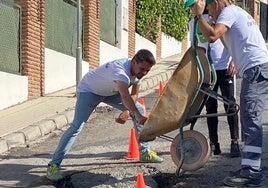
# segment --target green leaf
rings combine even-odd
[[[161,31],[180,41],[183,40],[186,35],[187,31],[187,26],[191,16],[188,11],[184,9],[184,0],[136,0],[136,32],[142,36],[155,43],[156,42],[157,34],[159,30],[158,22],[161,21]]]

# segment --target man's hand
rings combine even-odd
[[[118,123],[123,124],[128,120],[128,119],[130,115],[130,113],[127,109],[126,111],[123,111],[123,112],[119,114],[118,119],[117,117],[115,121]]]
[[[147,117],[143,116],[139,114],[137,115],[135,115],[135,119],[138,124],[144,125],[145,121],[146,123]]]
[[[206,1],[204,0],[195,0],[195,1],[194,5],[190,7],[191,10],[194,15],[202,15],[205,9]]]
[[[229,65],[227,70],[227,74],[232,76],[233,77],[237,72],[236,68],[235,68],[233,60],[229,63]]]

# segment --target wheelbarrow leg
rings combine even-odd
[[[177,167],[176,172],[176,176],[180,177],[184,172],[183,168],[182,170],[181,168],[183,164],[185,156],[185,152],[183,146],[183,128],[180,128],[180,136],[181,140],[180,145],[180,151],[181,159]]]

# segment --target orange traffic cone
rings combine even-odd
[[[144,116],[146,117],[150,116],[149,115],[146,109],[145,101],[144,97],[141,97],[139,101],[144,107]]]
[[[142,173],[138,173],[136,183],[136,188],[146,188],[145,181],[144,183],[144,178]]]
[[[164,87],[164,83],[165,82],[161,81],[159,83],[159,96],[162,94],[165,86]]]
[[[132,160],[139,159],[140,154],[139,149],[138,143],[136,138],[135,129],[133,128],[131,128],[130,136],[129,147],[128,153],[126,157],[124,157],[128,160]]]

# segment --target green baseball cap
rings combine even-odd
[[[192,6],[195,2],[195,0],[184,0],[184,7],[186,8]]]
[[[206,4],[209,4],[213,2],[213,0],[206,0]]]
[[[185,0],[184,5],[185,8],[190,7],[195,3],[195,0]],[[206,4],[209,4],[213,2],[213,0],[206,0]]]

